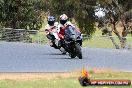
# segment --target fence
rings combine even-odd
[[[4,28],[5,29],[1,29],[0,32],[0,40],[10,42],[19,42],[34,43],[43,44],[48,43],[48,39],[46,37],[44,33],[44,31],[30,30],[20,29]],[[83,35],[84,46],[87,45],[90,47],[107,47],[109,45],[110,47],[114,47],[114,46],[111,41],[110,38],[111,37],[113,37],[119,46],[120,44],[120,43],[117,37],[116,36],[98,35],[90,36],[83,34],[82,37]],[[126,37],[127,39],[127,47],[132,47],[132,37]]]
[[[32,42],[32,38],[29,36],[31,35],[35,34],[33,35],[37,34],[38,31],[34,30],[30,30],[20,29],[6,28],[4,28],[0,30],[0,40],[6,41],[9,42],[14,42],[19,41],[19,42],[23,41],[24,42]]]

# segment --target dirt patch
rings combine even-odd
[[[47,80],[60,78],[64,78],[77,77],[77,74],[75,73],[0,73],[0,80],[39,80],[43,79]]]

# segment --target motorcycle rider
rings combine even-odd
[[[56,49],[59,45],[58,42],[60,39],[58,35],[57,28],[58,22],[55,22],[55,18],[52,16],[48,16],[47,21],[49,23],[45,26],[45,30],[47,38],[50,40],[51,46],[51,47],[55,47],[56,45]]]
[[[75,28],[77,32],[81,37],[81,40],[82,38],[82,36],[80,31],[78,27],[70,22],[69,20],[68,22],[68,16],[66,14],[62,14],[60,17],[60,22],[58,26],[58,32],[59,32],[58,36],[62,39],[64,39],[64,36],[66,27],[70,25],[71,26]],[[82,46],[82,41],[82,39],[80,45],[81,44]]]

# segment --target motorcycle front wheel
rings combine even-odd
[[[82,59],[82,54],[81,47],[77,42],[75,45],[76,50],[76,54],[79,59]]]
[[[77,56],[74,54],[70,53],[69,55],[71,58],[75,58]]]

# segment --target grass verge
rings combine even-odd
[[[97,31],[93,34],[93,37],[89,40],[87,39],[83,41],[83,46],[85,47],[89,46],[87,47],[100,48],[115,48],[115,47],[109,37],[101,37],[102,35],[101,31],[99,30]],[[131,35],[126,36],[128,37],[127,40],[127,45],[129,46],[126,46],[132,48],[132,39]],[[116,35],[113,35],[115,41],[120,47],[120,42]]]
[[[79,71],[77,72],[61,73],[0,73],[0,88],[84,88],[79,84],[78,80],[78,77],[81,76],[81,72]],[[98,79],[96,78],[101,79],[130,79],[132,82],[132,73],[130,72],[124,72],[108,71],[97,71],[89,70],[90,78],[93,79]],[[85,88],[132,88],[132,84],[131,86],[110,86],[106,87],[102,86],[98,87],[100,86],[92,86],[94,87],[90,86]]]

